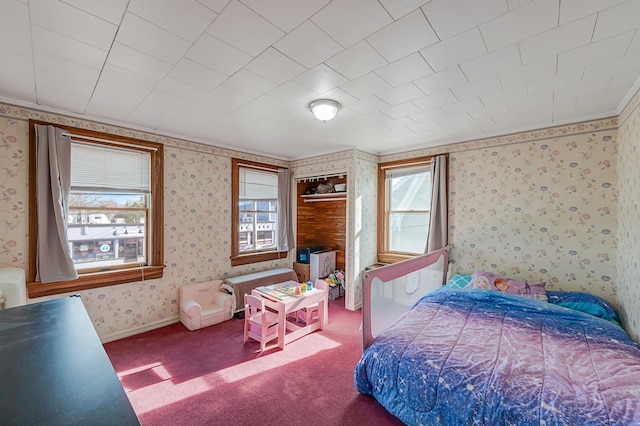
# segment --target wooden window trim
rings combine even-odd
[[[32,298],[78,291],[131,282],[162,278],[164,269],[164,205],[163,201],[164,189],[164,145],[160,143],[145,141],[123,136],[104,133],[36,120],[29,120],[29,234],[29,261],[27,271],[27,286],[29,297]],[[139,150],[156,149],[150,152],[151,158],[151,185],[152,189],[151,206],[153,217],[151,227],[152,239],[148,255],[148,266],[111,271],[87,273],[80,273],[77,280],[43,283],[35,282],[37,234],[38,229],[36,203],[36,167],[35,124],[44,125],[52,125],[75,135],[106,140],[116,142],[112,145],[107,142],[90,142],[110,146],[119,147],[118,142],[140,146]]]
[[[288,252],[274,250],[263,252],[254,252],[241,254],[239,250],[239,231],[240,227],[239,220],[239,195],[240,165],[254,166],[255,168],[263,170],[266,169],[276,172],[280,167],[236,158],[232,158],[232,215],[231,258],[231,266],[240,266],[260,262],[269,261],[287,258]]]
[[[164,265],[158,266],[148,266],[123,270],[104,272],[81,274],[77,280],[48,283],[28,282],[29,297],[32,298],[91,289],[96,288],[132,282],[161,278],[163,277]]]
[[[410,167],[415,164],[430,161],[436,156],[427,156],[411,158],[400,160],[381,163],[378,164],[378,189],[377,212],[378,227],[377,230],[377,253],[378,262],[385,263],[394,263],[418,256],[418,254],[414,254],[391,251],[387,249],[387,223],[385,215],[386,211],[386,169],[393,167],[403,168],[404,167]]]

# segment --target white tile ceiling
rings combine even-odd
[[[640,0],[160,0],[0,0],[0,99],[164,134],[285,159],[296,159],[354,148],[383,154],[617,114],[640,83]],[[324,124],[312,117],[306,105],[318,98],[333,98],[343,105],[336,119]]]

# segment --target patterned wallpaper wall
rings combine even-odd
[[[640,317],[638,194],[640,175],[637,170],[640,120],[638,95],[621,116],[620,152],[617,156],[617,119],[599,120],[387,156],[379,161],[450,152],[450,238],[455,271],[462,272],[485,269],[531,280],[548,282],[548,288],[589,291],[615,302],[617,283],[621,312],[637,340]],[[230,157],[234,155],[251,160],[287,165],[276,160],[57,115],[0,104],[0,266],[26,267],[28,222],[28,147],[27,118],[32,118],[165,143],[165,278],[84,291],[80,294],[100,336],[107,341],[177,320],[177,289],[181,284],[291,265],[291,258],[234,268],[230,267]],[[377,157],[356,150],[291,162],[294,178],[346,171],[348,179],[347,277],[351,283],[344,303],[353,310],[360,305],[359,272],[375,261],[376,227]],[[621,190],[618,227],[617,187]],[[620,251],[615,249],[620,238]]]
[[[355,272],[354,281],[354,306],[361,307],[362,301],[362,275],[364,268],[377,262],[377,175],[378,171],[377,158],[359,151],[355,166],[356,170],[356,187],[352,204],[355,212],[355,220],[350,221],[350,230],[349,235],[353,235],[354,243],[354,263],[353,267]]]
[[[167,146],[165,150],[165,271],[162,279],[105,287],[81,292],[83,301],[101,337],[128,333],[132,329],[175,321],[178,316],[178,287],[183,284],[198,282],[280,267],[287,267],[290,262],[286,259],[232,268],[230,263],[231,211],[231,159],[194,150]]]
[[[32,118],[149,140],[165,143],[165,270],[163,279],[152,280],[82,291],[80,294],[99,336],[105,340],[112,340],[139,331],[174,322],[178,319],[178,287],[183,284],[238,275],[245,273],[289,266],[292,260],[286,259],[236,267],[230,266],[231,206],[230,194],[231,184],[231,156],[286,166],[284,162],[125,129],[0,104],[0,198],[0,266],[27,267],[28,249],[28,118]]]
[[[28,181],[28,154],[26,141],[28,137],[27,122],[0,116],[0,266],[9,266],[25,268],[28,261]]]
[[[450,154],[450,241],[455,272],[471,273],[477,270],[485,270],[533,282],[546,282],[549,289],[586,291],[616,303],[617,192],[616,162],[617,158],[616,129],[585,129],[562,136],[541,137],[537,140],[454,153]]]
[[[586,291],[604,297],[616,306],[617,208],[617,118],[612,118],[530,131],[381,157],[380,162],[449,152],[449,235],[452,272],[471,273],[477,270],[487,270],[522,279],[546,283],[549,289]]]
[[[617,265],[617,284],[620,313],[625,327],[635,340],[640,342],[640,189],[640,92],[638,92],[622,113],[620,117],[620,127],[618,137],[619,150],[618,159],[618,180],[620,193],[618,207],[618,237],[619,241]]]

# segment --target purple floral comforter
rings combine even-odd
[[[552,304],[485,290],[454,290],[444,288],[424,297],[391,327],[379,335],[365,351],[355,370],[355,386],[360,393],[372,395],[389,411],[407,424],[422,425],[640,425],[640,348],[619,326],[600,318]]]

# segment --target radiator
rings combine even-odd
[[[10,308],[11,307],[25,305],[27,301],[26,296],[26,292],[25,273],[23,269],[12,267],[8,267],[4,268],[0,268],[0,309]]]

